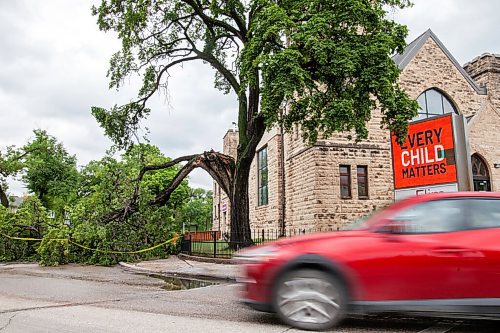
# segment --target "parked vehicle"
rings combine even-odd
[[[467,318],[500,318],[500,193],[472,192],[442,193],[415,197],[398,202],[370,217],[354,230],[310,235],[281,240],[241,251],[236,257],[242,263],[243,302],[258,310],[275,312],[283,322],[301,329],[322,330],[335,326],[348,314],[392,312]]]

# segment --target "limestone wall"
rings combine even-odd
[[[268,164],[268,205],[258,205],[258,177],[257,156],[253,159],[249,181],[249,193],[250,221],[252,229],[278,230],[282,219],[282,200],[284,200],[282,190],[282,170],[280,157],[281,155],[281,135],[277,129],[273,129],[266,134],[257,149],[257,152],[264,148],[267,148]]]
[[[429,38],[412,60],[404,69],[400,77],[400,84],[411,97],[416,99],[423,91],[432,88],[437,88],[447,95],[455,105],[459,112],[467,116],[473,115],[485,105],[486,96],[478,94],[470,83],[466,80],[462,74],[448,57],[432,38]]]
[[[231,208],[230,201],[227,195],[216,182],[214,182],[213,189],[213,207],[212,212],[213,230],[219,230],[223,233],[229,231],[230,225],[230,220]],[[236,158],[237,154],[238,138],[238,132],[234,130],[228,130],[223,139],[223,153]]]
[[[480,110],[475,117],[471,119],[469,126],[469,137],[471,148],[471,153],[477,153],[485,160],[490,174],[492,191],[500,191],[500,167],[495,169],[495,164],[500,165],[500,55],[486,53],[463,66],[477,82],[486,86],[487,90],[487,97],[488,101],[486,106]]]

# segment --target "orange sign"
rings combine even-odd
[[[391,139],[392,143],[394,181],[395,189],[451,183],[457,182],[457,175],[455,158],[453,128],[451,115],[435,118],[411,124],[410,124],[404,145],[397,144],[394,134]]]

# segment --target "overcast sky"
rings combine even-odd
[[[110,56],[119,49],[119,42],[113,34],[100,32],[90,11],[91,5],[100,2],[93,0],[0,0],[0,147],[13,144],[21,146],[31,138],[33,129],[42,128],[62,141],[69,152],[77,156],[79,165],[83,165],[94,159],[100,159],[111,144],[90,113],[91,106],[109,107],[115,104],[122,104],[135,97],[137,87],[132,81],[118,92],[108,90],[108,81],[106,73]],[[213,71],[202,64],[194,65],[190,64],[174,71],[170,81],[168,95],[157,96],[150,105],[153,115],[143,124],[149,128],[151,142],[161,148],[165,155],[172,157],[212,150],[222,150],[222,136],[236,119],[236,98],[232,95],[224,95],[213,87]],[[405,24],[410,28],[408,43],[430,27],[461,65],[485,52],[500,53],[500,35],[497,28],[500,10],[500,0],[414,0],[415,5],[411,8],[391,13],[390,18]],[[211,189],[211,178],[201,170],[190,175],[191,186]],[[19,194],[25,191],[19,182],[12,182],[11,192]]]

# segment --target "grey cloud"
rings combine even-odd
[[[26,31],[26,26],[29,26],[29,20],[34,16],[32,12],[25,2],[21,1],[2,1],[0,4],[0,30],[2,33],[0,40],[0,62],[10,64],[29,58],[34,61],[45,58],[48,54],[47,50],[34,47],[27,41],[29,32]]]
[[[42,127],[63,142],[70,153],[77,155],[80,165],[102,157],[110,143],[90,113],[90,106],[110,107],[115,104],[122,104],[136,97],[139,82],[136,77],[129,79],[119,92],[108,90],[108,80],[105,76],[111,54],[118,50],[120,45],[114,35],[99,32],[94,18],[90,14],[90,6],[100,0],[53,0],[49,1],[23,0],[0,1],[0,107],[0,147],[10,144],[23,145],[32,134],[32,129]],[[211,149],[222,150],[222,137],[237,117],[237,103],[234,95],[224,95],[213,87],[213,70],[204,64],[196,63],[172,71],[167,98],[163,95],[154,97],[151,102],[152,115],[143,125],[149,127],[151,142],[159,146],[166,155],[173,157],[200,152]],[[468,0],[414,0],[416,6],[392,14],[396,20],[409,25],[411,40],[429,28],[433,30],[461,64],[484,52],[500,52],[500,36],[496,28],[500,2],[495,0],[472,1]],[[211,178],[202,170],[191,175],[191,183],[211,189]]]
[[[500,6],[500,2],[496,0],[483,0],[479,1],[461,0],[443,0],[437,1],[415,0],[413,7],[397,12],[394,16],[394,20],[408,25],[410,31],[409,42],[429,28],[431,28],[458,61],[462,65],[485,52],[500,53],[500,35],[496,28]]]

